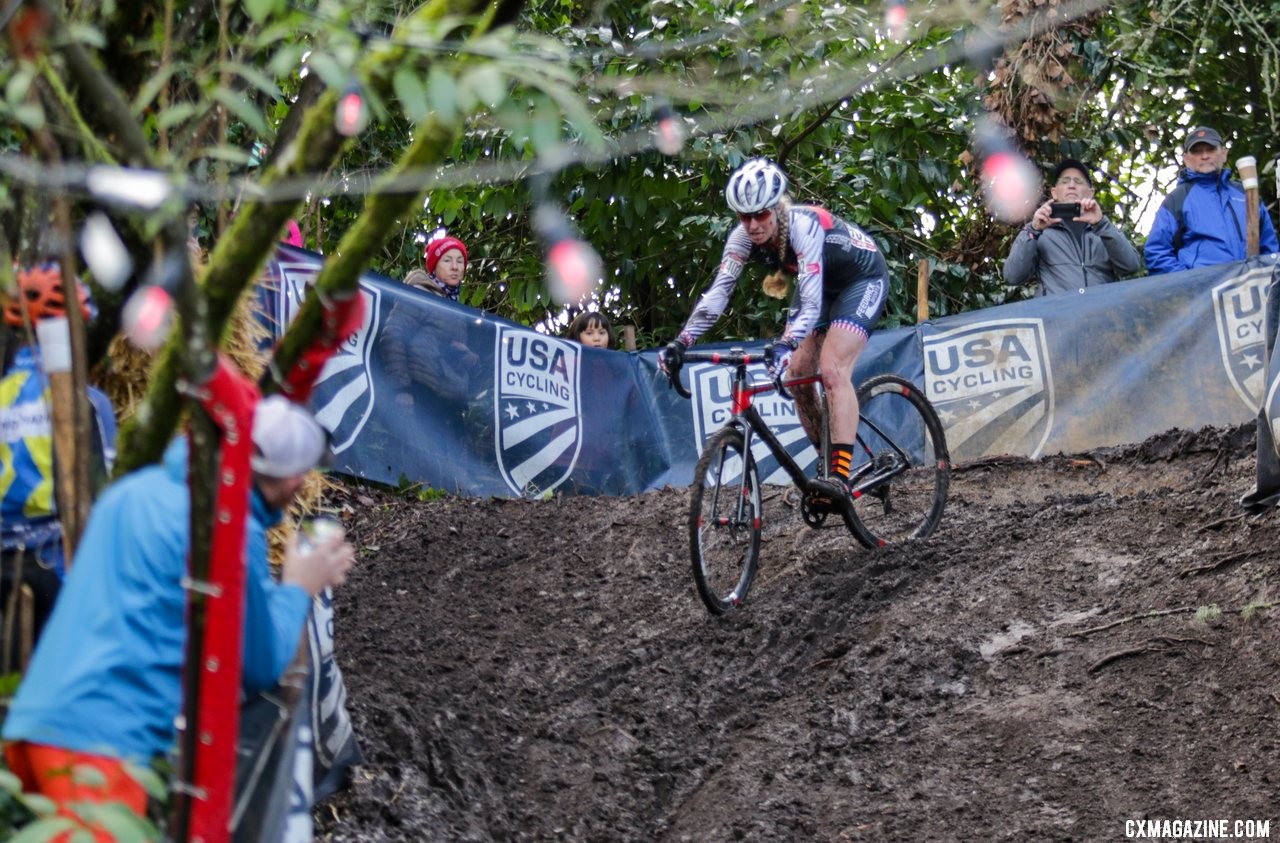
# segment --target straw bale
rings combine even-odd
[[[117,335],[109,346],[108,359],[93,375],[92,379],[110,398],[116,410],[118,421],[122,424],[133,417],[145,396],[155,358],[153,354],[137,348],[122,335]],[[222,351],[251,379],[257,380],[265,369],[270,357],[269,332],[254,312],[255,298],[250,290],[240,299],[222,343]],[[270,558],[273,565],[278,565],[283,553],[284,544],[293,533],[297,519],[321,512],[321,502],[327,490],[339,484],[321,473],[312,473],[283,522],[269,533]]]

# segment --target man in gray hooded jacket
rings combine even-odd
[[[1004,281],[1011,286],[1023,285],[1036,277],[1039,281],[1038,296],[1080,291],[1087,287],[1111,282],[1141,270],[1141,261],[1138,252],[1120,230],[1104,217],[1094,196],[1092,178],[1086,165],[1074,159],[1064,159],[1053,169],[1049,199],[1037,209],[1031,219],[1015,239],[1003,269]],[[1079,203],[1079,214],[1074,216],[1054,215],[1054,203]]]

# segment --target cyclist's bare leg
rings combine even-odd
[[[794,398],[801,424],[811,443],[816,447],[820,447],[821,437],[821,414],[816,387],[812,383],[790,389]],[[789,367],[789,377],[800,377],[811,375],[818,370],[818,362],[822,351],[825,332],[816,331],[809,334],[793,353]]]
[[[852,381],[853,370],[860,355],[867,345],[868,339],[861,329],[841,322],[831,324],[821,348],[819,364],[823,377],[823,385],[829,403],[831,442],[836,443],[851,443],[855,441],[859,418],[859,408],[856,391]]]

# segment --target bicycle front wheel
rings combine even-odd
[[[860,418],[852,465],[853,517],[849,525],[860,542],[872,548],[931,535],[941,520],[946,503],[951,465],[942,424],[930,402],[911,382],[894,374],[873,377],[858,388]]]
[[[723,428],[712,437],[695,468],[691,495],[689,525],[692,571],[699,595],[710,612],[719,615],[739,606],[746,598],[755,575],[761,539],[762,509],[761,487],[754,459],[745,450],[743,432],[734,428]]]

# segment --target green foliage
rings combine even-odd
[[[1252,600],[1241,609],[1239,614],[1242,621],[1248,622],[1258,617],[1260,612],[1264,612],[1274,606],[1272,602],[1254,598],[1256,599]]]
[[[8,702],[16,693],[18,687],[21,682],[22,673],[15,671],[0,676],[0,701]]]
[[[160,840],[160,830],[150,819],[137,815],[125,805],[118,803],[71,803],[71,816],[59,815],[53,802],[43,795],[23,792],[20,780],[8,769],[0,766],[0,838],[13,843],[17,841],[50,841],[67,832],[72,832],[72,839],[92,839],[88,828],[98,828],[108,831],[118,843],[140,843]],[[94,768],[79,766],[67,772],[79,782],[88,787],[100,786],[106,782],[103,774]],[[144,774],[148,783],[159,782],[155,772],[148,770]],[[131,775],[143,772],[130,768]],[[157,795],[162,795],[164,790],[162,785]]]
[[[919,18],[905,43],[888,42],[878,30],[879,8],[844,8],[838,13],[814,1],[771,11],[737,0],[671,0],[648,4],[598,4],[569,0],[541,0],[526,5],[518,28],[498,29],[462,52],[438,48],[466,29],[464,20],[448,16],[400,29],[406,59],[365,90],[377,119],[350,147],[332,173],[337,188],[312,195],[304,226],[314,247],[331,252],[362,211],[364,189],[400,157],[417,122],[430,115],[465,127],[419,213],[400,221],[370,267],[398,279],[420,263],[423,243],[441,227],[467,242],[473,258],[462,299],[508,318],[558,331],[565,317],[545,293],[542,246],[528,224],[532,203],[523,177],[543,166],[554,172],[550,194],[603,256],[607,274],[595,300],[618,325],[634,324],[642,340],[666,338],[678,327],[715,270],[729,218],[720,195],[727,174],[748,155],[779,157],[792,177],[797,200],[823,203],[872,232],[884,250],[893,278],[885,325],[914,321],[916,263],[930,261],[932,314],[945,315],[1005,301],[998,266],[1012,228],[991,222],[980,204],[966,159],[974,118],[982,110],[979,74],[963,53],[978,11],[911,7]],[[1265,162],[1277,153],[1277,50],[1268,34],[1280,17],[1277,1],[1210,15],[1170,0],[1109,7],[1088,26],[1072,32],[1071,80],[1050,104],[1065,116],[1066,135],[1028,140],[1032,158],[1048,163],[1065,153],[1083,157],[1114,177],[1098,191],[1111,216],[1140,239],[1137,222],[1169,185],[1158,169],[1176,162],[1177,138],[1189,120],[1212,122]],[[217,104],[232,118],[225,140],[170,146],[173,165],[204,180],[247,173],[253,140],[272,142],[301,86],[300,63],[334,89],[350,83],[362,53],[416,4],[389,1],[352,6],[326,2],[307,14],[277,0],[251,0],[230,57],[220,56],[214,27],[177,16],[177,25],[196,36],[167,62],[141,63],[131,103],[151,131],[180,139],[209,124]],[[716,338],[749,337],[775,332],[785,307],[761,295],[755,276],[745,278]],[[5,115],[21,126],[43,121],[39,103],[26,96],[37,69],[21,62],[2,71]],[[678,155],[668,158],[649,151],[645,133],[658,104],[671,103],[693,136]],[[135,49],[158,57],[162,50],[158,26]],[[203,205],[199,230],[216,234],[215,205]],[[93,20],[75,22],[87,44],[103,40]],[[1263,199],[1274,200],[1272,180],[1264,179]]]
[[[1221,608],[1216,604],[1209,604],[1197,608],[1193,619],[1195,623],[1203,625],[1219,620],[1222,614]]]
[[[427,502],[444,499],[451,497],[446,490],[434,488],[423,484],[410,481],[405,475],[401,475],[396,488],[396,492],[404,497],[414,499],[420,502]]]

